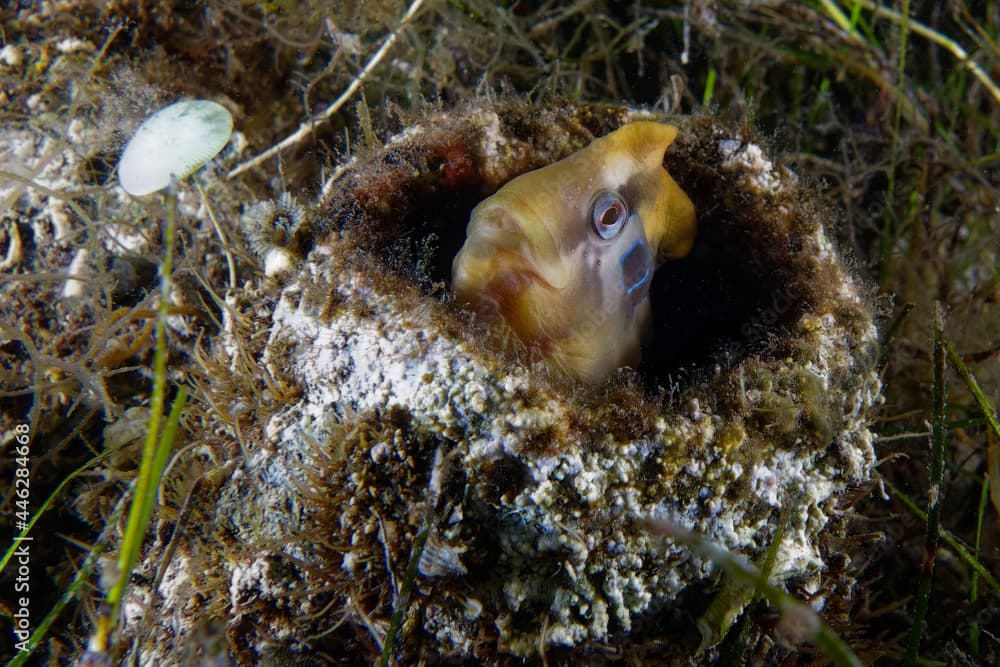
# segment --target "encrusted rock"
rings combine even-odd
[[[247,318],[226,345],[216,345],[201,386],[207,417],[196,437],[240,443],[232,474],[193,499],[193,514],[224,528],[216,532],[187,528],[177,547],[207,573],[193,587],[227,618],[230,651],[242,664],[277,655],[322,654],[334,660],[367,664],[381,651],[395,608],[405,608],[396,649],[401,664],[443,660],[482,662],[595,654],[644,656],[647,642],[664,661],[693,655],[700,641],[694,623],[720,585],[712,564],[648,533],[646,519],[670,520],[755,561],[782,529],[771,577],[822,577],[824,560],[818,539],[845,489],[868,480],[875,459],[866,416],[879,397],[875,328],[865,289],[847,271],[825,228],[830,220],[792,173],[771,161],[756,140],[705,117],[668,119],[682,131],[665,159],[670,172],[696,204],[700,234],[690,257],[659,269],[651,293],[655,330],[642,366],[592,388],[549,375],[542,364],[513,349],[500,323],[482,323],[449,302],[445,287],[472,205],[518,173],[557,160],[642,113],[622,108],[491,106],[465,112],[439,113],[344,166],[310,221],[300,261],[283,273],[270,272],[238,304]],[[167,658],[199,624],[199,609],[165,596],[146,619],[144,656]],[[147,562],[158,562],[163,546],[146,551]]]

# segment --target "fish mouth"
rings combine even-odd
[[[510,321],[522,309],[524,294],[531,285],[551,286],[538,269],[538,260],[534,255],[535,250],[520,221],[503,207],[480,204],[473,212],[466,241],[453,262],[453,289],[460,301],[468,302],[480,313],[499,313]]]
[[[533,280],[549,289],[562,289],[566,287],[568,279],[566,268],[547,227],[533,211],[512,211],[498,204],[491,204],[486,206],[482,204],[473,210],[466,244],[460,252],[481,257],[484,262],[490,262],[494,270],[509,269],[530,275]]]
[[[621,275],[621,286],[627,296],[639,299],[644,295],[640,288],[647,285],[652,272],[652,265],[647,246],[643,240],[636,240],[630,248],[622,256],[620,261]]]

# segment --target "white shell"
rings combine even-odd
[[[204,100],[185,100],[161,109],[142,123],[124,150],[118,169],[120,183],[125,191],[135,196],[148,194],[166,188],[172,178],[181,179],[189,175],[215,156],[227,143],[232,132],[233,122],[231,114],[220,104]]]

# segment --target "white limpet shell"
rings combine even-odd
[[[161,109],[142,123],[124,150],[118,169],[120,183],[124,190],[134,196],[149,194],[167,187],[172,179],[185,178],[214,157],[228,143],[233,127],[232,116],[226,108],[215,102],[204,100],[185,100]]]

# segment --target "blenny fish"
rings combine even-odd
[[[464,245],[454,259],[452,286],[459,302],[471,304],[478,311],[499,313],[529,350],[540,355],[556,370],[587,383],[599,383],[617,368],[636,365],[651,318],[649,291],[653,273],[663,260],[684,257],[695,243],[696,223],[693,204],[663,166],[664,154],[677,135],[677,127],[657,122],[641,121],[624,125],[563,160],[516,177],[472,209]]]

